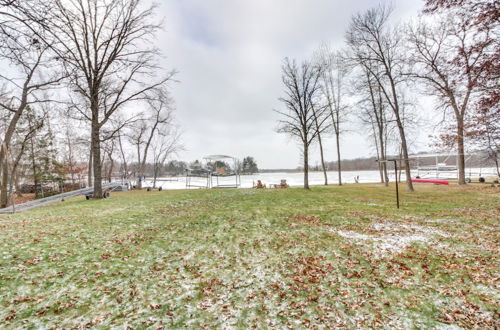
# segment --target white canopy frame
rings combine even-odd
[[[203,188],[207,189],[212,188],[237,188],[241,186],[241,178],[237,164],[238,160],[234,157],[226,155],[209,155],[202,158],[201,168],[189,169],[186,170],[186,189],[193,188]],[[210,168],[210,165],[218,162],[222,162],[232,167],[230,172],[228,174],[224,171],[217,171],[217,169]]]

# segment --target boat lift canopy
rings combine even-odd
[[[203,157],[204,164],[199,168],[187,169],[186,172],[186,188],[238,188],[241,184],[241,180],[236,157],[228,156],[229,155],[210,155]],[[217,169],[209,168],[209,164],[216,164],[218,161],[229,165],[230,171],[226,172],[225,170],[221,171],[217,171]],[[228,164],[229,161],[233,164]],[[199,182],[203,181],[203,183]]]

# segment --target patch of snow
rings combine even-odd
[[[410,245],[415,242],[429,242],[429,237],[420,234],[408,235],[384,235],[380,236],[360,234],[356,232],[350,231],[336,231],[339,235],[349,239],[370,241],[375,242],[375,245],[381,254],[395,254],[400,252]]]
[[[415,242],[426,243],[433,241],[436,236],[445,237],[450,237],[451,235],[442,231],[431,228],[413,224],[405,224],[389,222],[390,223],[375,223],[370,227],[374,230],[380,232],[380,234],[364,234],[353,231],[338,230],[330,229],[332,231],[343,237],[357,241],[366,241],[373,242],[375,247],[376,255],[380,256],[399,253]]]
[[[424,222],[429,223],[457,223],[457,221],[456,220],[448,219],[424,219]]]
[[[408,231],[416,232],[444,237],[451,237],[451,235],[442,231],[432,228],[418,225],[414,224],[405,224],[390,222],[386,223],[377,223],[372,225],[372,229],[379,231],[396,231],[400,232],[402,228]]]

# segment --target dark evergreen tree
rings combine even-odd
[[[242,164],[242,173],[247,174],[259,173],[258,172],[258,167],[256,162],[254,158],[250,156],[248,156],[244,158]]]

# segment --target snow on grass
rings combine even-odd
[[[372,234],[365,234],[354,231],[329,229],[343,237],[361,244],[364,242],[372,243],[375,255],[382,257],[388,254],[395,254],[400,253],[410,246],[415,243],[428,243],[434,241],[436,237],[451,237],[452,235],[436,229],[415,224],[411,224],[391,222],[372,223],[366,230]]]
[[[427,242],[431,239],[427,236],[419,234],[403,235],[391,234],[393,235],[383,235],[379,236],[371,235],[360,234],[352,231],[341,231],[336,231],[340,236],[357,241],[365,241],[374,242],[374,251],[376,255],[380,256],[384,256],[387,254],[394,254],[402,252],[402,251],[413,243],[418,242],[423,243]]]
[[[0,219],[0,324],[13,328],[162,328],[345,328],[415,327],[434,328],[445,324],[488,328],[495,324],[494,313],[498,292],[495,286],[496,270],[489,260],[494,258],[498,234],[482,227],[499,225],[488,216],[452,213],[465,203],[476,209],[494,206],[494,197],[482,198],[479,191],[461,198],[461,194],[449,197],[449,192],[403,196],[408,201],[404,217],[390,205],[391,197],[380,187],[346,186],[329,188],[274,190],[222,190],[163,192],[133,192],[114,195],[112,200],[91,202],[72,200],[48,208]],[[447,222],[426,223],[424,219],[439,219],[443,217],[458,219],[460,226]],[[432,207],[421,207],[419,203],[429,203]]]

